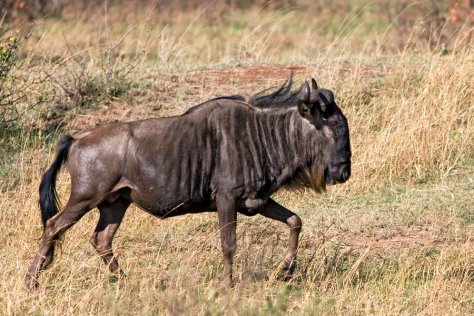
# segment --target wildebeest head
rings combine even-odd
[[[312,89],[310,89],[308,82],[304,82],[302,87],[299,92],[298,110],[302,117],[308,120],[314,127],[314,133],[323,134],[323,137],[327,138],[327,147],[322,150],[326,156],[327,165],[321,166],[320,161],[312,165],[308,166],[309,170],[305,171],[305,182],[309,181],[312,188],[318,191],[324,190],[326,184],[330,185],[347,181],[351,174],[351,153],[349,131],[347,119],[337,105],[335,101],[333,92],[327,89],[318,88],[316,81],[312,78]]]

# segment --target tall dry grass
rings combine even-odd
[[[335,9],[319,16],[310,11],[243,10],[215,12],[209,7],[168,16],[147,7],[131,11],[116,6],[87,17],[73,14],[62,19],[45,20],[22,47],[24,56],[15,71],[49,79],[37,81],[49,103],[39,104],[31,111],[25,111],[17,125],[2,129],[0,216],[0,301],[1,314],[306,314],[438,314],[465,315],[474,312],[473,212],[472,207],[474,147],[474,46],[460,40],[449,46],[433,47],[431,43],[406,44],[415,37],[403,37],[372,3],[360,7]],[[286,285],[275,279],[284,254],[288,233],[286,227],[262,218],[239,218],[236,266],[237,288],[223,291],[217,278],[222,266],[216,215],[209,214],[186,216],[163,221],[153,218],[132,206],[113,244],[128,278],[114,281],[87,241],[99,216],[93,210],[67,233],[52,268],[41,274],[41,287],[36,293],[27,293],[21,281],[37,246],[36,241],[41,232],[37,202],[38,179],[50,161],[59,134],[113,119],[136,119],[153,116],[179,114],[192,105],[216,95],[239,93],[249,94],[283,82],[289,73],[288,64],[301,65],[297,78],[315,77],[322,86],[331,88],[349,121],[354,158],[353,176],[348,183],[321,196],[311,193],[279,192],[274,198],[303,217],[304,225],[296,278]],[[69,180],[64,172],[57,183],[62,202],[67,199]],[[277,70],[264,75],[251,75],[260,65],[275,65]],[[473,30],[468,24],[460,26],[459,39]],[[17,105],[20,111],[29,107],[28,99]]]

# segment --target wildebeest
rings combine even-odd
[[[327,184],[344,183],[351,175],[351,152],[347,120],[335,102],[333,92],[319,88],[313,78],[311,90],[306,80],[299,90],[293,91],[291,77],[281,88],[270,94],[259,93],[247,101],[241,96],[219,97],[196,106],[179,116],[108,124],[72,136],[64,136],[60,142],[58,151],[51,165],[43,175],[39,189],[41,216],[44,227],[38,251],[24,280],[30,288],[36,288],[38,276],[53,260],[55,243],[62,233],[93,208],[98,207],[100,214],[98,224],[90,240],[113,274],[120,275],[121,271],[112,251],[112,240],[130,204],[134,204],[152,215],[163,218],[189,213],[217,211],[224,259],[223,277],[226,286],[232,286],[232,262],[236,247],[236,226],[237,212],[249,216],[258,214],[286,223],[290,228],[288,251],[283,264],[284,277],[291,277],[295,266],[295,257],[302,224],[300,217],[271,199],[272,193],[285,186],[296,188],[309,187],[319,192],[324,191]],[[60,213],[54,185],[57,173],[66,161],[71,180],[70,199]]]

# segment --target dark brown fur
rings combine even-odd
[[[275,94],[253,98],[247,103],[239,96],[217,98],[194,107],[181,116],[103,125],[92,130],[63,138],[55,159],[44,175],[40,187],[40,204],[44,229],[39,249],[25,279],[30,288],[36,286],[38,275],[53,259],[55,242],[64,231],[96,206],[100,212],[100,218],[91,241],[113,273],[120,274],[119,265],[112,252],[112,239],[129,205],[133,203],[150,214],[163,218],[189,213],[214,211],[218,212],[224,263],[224,278],[227,285],[232,286],[232,259],[236,249],[236,217],[238,212],[248,216],[258,214],[286,223],[290,228],[290,242],[284,266],[285,276],[289,277],[293,271],[301,220],[297,215],[272,200],[270,196],[281,187],[288,186],[295,188],[310,187],[317,191],[324,191],[326,184],[346,182],[350,175],[350,148],[347,121],[328,93],[324,105],[321,95],[330,90],[318,89],[314,80],[312,92],[306,82],[298,92],[291,92],[291,80],[290,88]],[[71,194],[62,212],[58,212],[55,190],[55,175],[66,160],[71,179]]]

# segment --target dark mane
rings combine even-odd
[[[247,100],[243,95],[236,95],[222,96],[211,99],[192,107],[185,112],[184,115],[195,112],[212,105],[214,101],[223,100],[230,100],[244,102],[259,108],[278,108],[298,105],[299,96],[301,89],[293,90],[293,72],[289,78],[285,81],[283,85],[273,92],[267,94],[270,90],[274,89],[274,87],[266,89],[255,94]]]
[[[276,108],[286,106],[297,105],[298,100],[298,96],[301,90],[301,88],[297,90],[292,90],[293,86],[293,74],[291,74],[289,79],[280,87],[275,91],[269,94],[265,94],[272,88],[264,90],[252,96],[248,102],[252,105],[256,107],[263,108]]]
[[[237,101],[246,102],[246,98],[240,95],[231,95],[229,96],[222,96],[214,98],[199,104],[188,109],[183,115],[184,115],[195,112],[202,109],[207,107],[208,106],[212,106],[213,102],[213,101],[224,100],[230,100]]]
[[[222,96],[214,98],[210,100],[206,101],[207,102],[223,99],[227,99],[230,100],[246,102],[246,98],[240,95],[231,95],[229,96]]]

